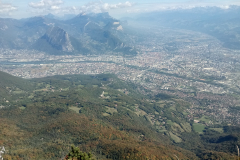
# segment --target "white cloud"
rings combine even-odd
[[[35,3],[33,2],[29,3],[29,6],[33,8],[40,9],[49,9],[53,8],[58,7],[63,4],[63,1],[61,0],[42,0],[40,1]]]
[[[230,3],[220,3],[216,4],[216,3],[207,2],[204,0],[190,0],[192,1],[188,1],[188,3],[142,3],[144,4],[139,3],[133,8],[129,10],[127,10],[127,13],[141,13],[146,12],[161,11],[168,10],[185,9],[192,9],[198,7],[218,7],[222,9],[230,9],[232,5],[235,5],[240,6],[240,2]]]
[[[58,10],[62,8],[58,6],[51,6],[51,10]]]
[[[29,11],[33,12],[33,13],[38,15],[39,14],[43,14],[52,13],[57,14],[61,11],[62,11],[64,15],[64,13],[66,9],[66,7],[62,7],[62,5],[65,3],[61,0],[41,0],[38,2],[31,2],[29,3],[29,7],[33,8]]]
[[[96,13],[106,12],[115,9],[119,9],[124,8],[131,7],[135,4],[127,1],[124,3],[120,3],[114,4],[104,3],[101,1],[87,3],[86,5],[80,6],[79,7],[75,6],[69,7],[61,5],[64,3],[62,0],[42,0],[36,3],[34,2],[29,3],[29,5],[32,9],[31,11],[37,14],[43,14],[50,13],[63,15],[64,14],[77,14],[85,12],[87,13],[91,12]]]
[[[1,0],[0,1],[0,15],[5,15],[6,16],[10,15],[13,11],[17,10],[17,7],[13,6],[12,4],[6,3],[2,3]]]
[[[104,3],[102,6],[103,9],[106,10],[113,9],[122,8],[131,7],[133,4],[127,1],[128,2],[123,3],[113,4]]]
[[[131,7],[135,4],[128,1],[124,3],[113,4],[105,3],[104,3],[100,1],[98,2],[92,2],[80,7],[80,11],[85,12],[92,12],[96,13],[105,12],[110,10],[124,8]]]

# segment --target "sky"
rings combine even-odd
[[[131,0],[127,1],[121,0],[101,0],[97,1],[83,0],[0,0],[0,17],[6,17],[19,19],[24,18],[42,15],[45,15],[51,13],[60,17],[67,14],[75,14],[86,13],[95,12],[93,13],[109,12],[110,15],[116,18],[126,17],[126,16],[130,17],[135,14],[145,12],[149,12],[153,11],[170,9],[183,8],[191,8],[199,6],[216,6],[227,9],[231,5],[240,5],[240,0]]]

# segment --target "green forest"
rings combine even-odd
[[[127,159],[149,159],[153,160],[162,159],[170,160],[177,159],[237,159],[237,150],[236,146],[239,146],[240,131],[240,127],[226,125],[216,124],[209,125],[210,117],[199,117],[198,123],[195,123],[188,113],[189,103],[181,99],[171,96],[163,94],[154,95],[148,94],[143,94],[139,92],[140,88],[134,84],[125,82],[119,79],[114,75],[110,74],[92,75],[73,75],[57,76],[27,80],[19,78],[0,72],[0,140],[0,146],[6,147],[6,152],[3,156],[5,160],[35,160],[48,159],[52,160],[65,159],[76,159],[83,156],[87,159],[110,159],[114,160]]]

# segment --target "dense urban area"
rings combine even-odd
[[[233,160],[239,158],[240,134],[240,31],[240,6],[230,6],[226,8],[209,6],[184,9],[177,9],[137,14],[135,18],[125,17],[118,19],[111,17],[108,12],[98,13],[80,13],[64,20],[52,14],[21,19],[0,18],[0,146],[0,159],[16,159],[20,160],[31,159],[46,159],[57,160],[82,159],[82,155],[88,159],[145,159],[157,160],[164,159],[220,159]],[[42,1],[36,4],[41,5],[46,1]]]
[[[195,123],[200,121],[196,120],[204,115],[211,119],[208,123],[213,123],[240,124],[240,114],[233,109],[240,105],[239,97],[240,89],[240,84],[239,80],[240,76],[239,70],[240,66],[240,51],[228,49],[221,46],[221,42],[211,36],[197,32],[182,30],[172,30],[164,28],[160,28],[155,30],[154,34],[149,31],[149,35],[143,39],[132,36],[134,42],[139,54],[136,56],[124,56],[116,54],[98,55],[63,55],[57,56],[51,55],[35,50],[26,50],[0,49],[0,70],[16,76],[28,79],[44,77],[56,75],[85,74],[115,73],[120,79],[140,85],[143,89],[139,91],[145,94],[153,94],[164,93],[188,100],[192,106],[188,110],[190,119],[195,119]]]

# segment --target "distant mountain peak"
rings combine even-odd
[[[55,15],[50,14],[43,16],[38,16],[20,20],[0,19],[0,47],[7,48],[15,48],[24,49],[29,48],[45,52],[46,53],[54,55],[67,54],[105,54],[107,50],[107,52],[115,54],[124,53],[122,54],[136,55],[136,53],[130,52],[131,46],[130,48],[125,45],[120,38],[127,36],[122,30],[123,29],[119,21],[113,18],[107,13],[94,13],[90,14],[82,13],[77,16],[72,15],[70,16],[75,16],[71,19],[65,20],[57,20]],[[54,19],[50,18],[54,16]]]
[[[83,12],[79,14],[75,17],[80,17],[88,15],[84,12]]]
[[[46,39],[48,43],[52,45],[55,48],[59,50],[61,50],[65,52],[72,52],[74,49],[71,43],[68,33],[62,29],[58,27],[51,27],[42,38]]]
[[[112,18],[109,14],[108,12],[102,12],[104,13],[100,13],[96,15],[101,16],[105,18]]]
[[[55,15],[54,15],[50,13],[44,16],[44,17],[52,19],[55,19]]]

